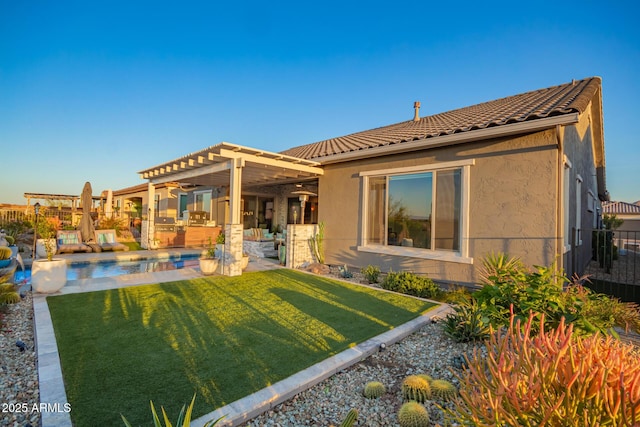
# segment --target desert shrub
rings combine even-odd
[[[175,426],[178,427],[189,427],[191,424],[191,420],[192,412],[195,402],[196,395],[194,395],[189,406],[183,405],[177,419]],[[152,401],[150,403],[153,423],[154,427],[172,427],[173,425],[169,420],[164,407],[161,407],[162,418],[159,417]],[[224,417],[224,416],[214,420],[209,421],[204,424],[205,427],[213,427],[220,423]],[[121,417],[126,427],[132,427],[128,420],[121,414]]]
[[[38,220],[37,226],[37,237],[43,239],[48,239],[56,237],[56,233],[60,228],[60,222],[58,218],[50,217],[43,217]]]
[[[427,277],[422,277],[410,272],[394,272],[390,271],[381,284],[381,288],[414,296],[425,298],[435,298],[440,294],[440,290],[437,284]]]
[[[616,325],[629,327],[638,324],[635,319],[640,319],[637,306],[626,305],[605,295],[595,293],[581,285],[589,278],[583,277],[574,277],[571,282],[553,266],[549,267],[536,266],[533,270],[527,270],[517,258],[510,258],[503,254],[496,255],[492,254],[483,260],[482,288],[473,294],[479,305],[482,312],[490,321],[494,327],[506,326],[512,314],[523,323],[532,312],[536,321],[533,326],[535,332],[541,319],[545,319],[546,329],[556,327],[562,319],[569,323],[573,323],[577,333],[612,332],[612,327]]]
[[[369,266],[361,268],[361,272],[365,277],[365,278],[370,284],[377,283],[381,272],[380,268],[377,266],[371,265],[367,265]]]
[[[490,320],[475,299],[474,299],[454,305],[454,312],[447,315],[442,323],[443,330],[446,335],[458,342],[480,341],[485,339],[489,336],[490,330]]]
[[[100,220],[98,226],[95,228],[102,229],[114,229],[117,236],[121,236],[121,231],[127,228],[125,220],[121,218],[114,218],[116,217],[109,218],[105,217]]]
[[[456,304],[465,302],[469,302],[472,298],[472,294],[469,289],[468,289],[463,286],[449,285],[450,286],[438,295],[438,300],[450,304]]]
[[[455,408],[446,410],[447,420],[463,425],[574,426],[593,426],[597,425],[630,426],[640,422],[640,355],[632,345],[625,344],[610,336],[604,338],[599,334],[580,336],[573,333],[574,327],[561,319],[557,328],[546,330],[544,319],[539,320],[539,334],[532,333],[535,317],[531,315],[524,324],[512,316],[507,330],[493,332],[486,344],[486,356],[476,348],[468,361],[468,368],[458,375],[460,382],[459,398],[455,400]]]

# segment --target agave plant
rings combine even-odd
[[[182,406],[182,407],[175,425],[177,427],[189,427],[191,423],[191,415],[195,403],[196,395],[195,393],[189,407]],[[173,424],[169,420],[164,407],[161,407],[164,425],[161,421],[157,413],[152,400],[150,403],[153,419],[154,427],[173,427]],[[208,427],[212,427],[218,424],[224,417],[224,416],[208,422],[203,426]],[[132,427],[129,421],[122,415],[121,416],[126,427]]]

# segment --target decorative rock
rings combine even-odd
[[[0,321],[0,402],[25,404],[29,407],[39,404],[38,379],[36,364],[36,355],[34,351],[33,322],[33,314],[31,292],[27,292],[24,298],[18,303],[6,306],[6,312],[2,314]],[[36,411],[28,413],[10,412],[4,412],[0,418],[0,425],[15,426],[40,425],[40,414]]]

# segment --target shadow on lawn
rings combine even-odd
[[[119,425],[121,412],[135,425],[149,421],[149,399],[166,408],[169,414],[176,414],[193,392],[198,392],[193,416],[197,417],[278,381],[347,348],[409,320],[433,306],[429,303],[392,294],[383,295],[374,289],[343,284],[327,279],[289,270],[275,270],[267,272],[248,273],[237,277],[215,277],[56,297],[49,299],[74,424],[79,425]]]

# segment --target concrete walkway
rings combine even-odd
[[[223,407],[192,422],[191,426],[198,427],[203,426],[207,421],[225,416],[223,422],[218,426],[237,426],[285,401],[325,379],[377,352],[381,344],[391,345],[419,329],[434,317],[445,316],[450,307],[443,305],[407,323],[327,359],[262,390]],[[45,294],[33,293],[36,350],[38,357],[38,369],[40,396],[40,402],[63,408],[67,400],[55,336]],[[134,274],[110,277],[69,281],[61,291],[52,295],[57,295],[113,289],[144,284],[193,279],[202,276],[198,268],[186,268],[182,269]],[[200,250],[177,249],[162,251],[144,251],[89,254],[75,254],[63,256],[70,262],[95,262],[111,260],[165,259],[171,256],[200,253]],[[42,413],[42,425],[48,427],[72,427],[70,414],[63,411]],[[273,260],[252,258],[246,270],[247,272],[283,268]]]

